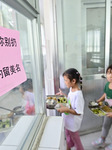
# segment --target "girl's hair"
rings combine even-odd
[[[30,79],[28,78],[27,80],[20,85],[23,89],[23,91],[28,91],[29,89],[33,90],[32,79]]]
[[[81,88],[82,90],[82,77],[81,77],[79,72],[75,69],[73,68],[71,68],[67,70],[63,73],[63,76],[67,76],[67,77],[71,82],[74,78],[76,81],[76,83],[80,83]]]
[[[110,68],[111,71],[109,72],[112,72],[112,64],[109,66],[108,67],[106,70],[106,74]]]

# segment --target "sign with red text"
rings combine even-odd
[[[26,80],[26,75],[23,66],[21,56],[20,45],[19,32],[15,30],[8,29],[6,28],[0,27],[0,96],[6,93],[20,84]]]

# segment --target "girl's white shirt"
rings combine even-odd
[[[25,100],[28,101],[29,101],[30,106],[34,105],[34,93],[27,91],[25,91],[24,96]]]
[[[82,114],[80,115],[74,115],[69,113],[69,115],[67,115],[63,113],[62,112],[63,119],[64,117],[64,122],[65,128],[73,132],[75,132],[79,130],[80,128],[83,117],[84,109],[84,100],[83,95],[81,90],[73,92],[72,93],[71,89],[70,87],[70,91],[68,95],[68,100],[70,100],[71,105],[72,109],[74,109],[78,114]]]
[[[29,103],[29,105],[32,106],[35,104],[34,99],[34,93],[27,91],[25,91],[24,94],[23,99],[22,106],[24,109],[27,103],[28,101]]]

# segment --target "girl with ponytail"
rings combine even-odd
[[[76,148],[76,150],[84,150],[83,146],[82,145],[78,131],[80,128],[83,116],[84,106],[84,100],[83,95],[81,90],[82,88],[82,79],[79,72],[76,69],[72,68],[71,68],[67,70],[63,73],[64,80],[67,87],[71,89],[70,90],[68,94],[67,98],[70,102],[70,108],[66,107],[62,105],[61,106],[58,110],[60,112],[61,112],[64,119],[65,131],[66,134],[67,150],[70,150],[72,146]],[[60,90],[61,91],[57,94],[63,95],[62,91]],[[68,113],[68,115],[65,114]]]

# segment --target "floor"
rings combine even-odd
[[[91,144],[91,142],[95,140],[100,137],[101,133],[101,131],[93,133],[91,133],[86,135],[82,135],[81,138],[82,143],[84,147],[84,150],[105,150],[105,148],[98,148],[100,149],[94,148]],[[112,144],[112,127],[109,132],[108,136],[106,140],[106,145],[110,144],[111,142]],[[74,150],[76,149],[71,149]]]

